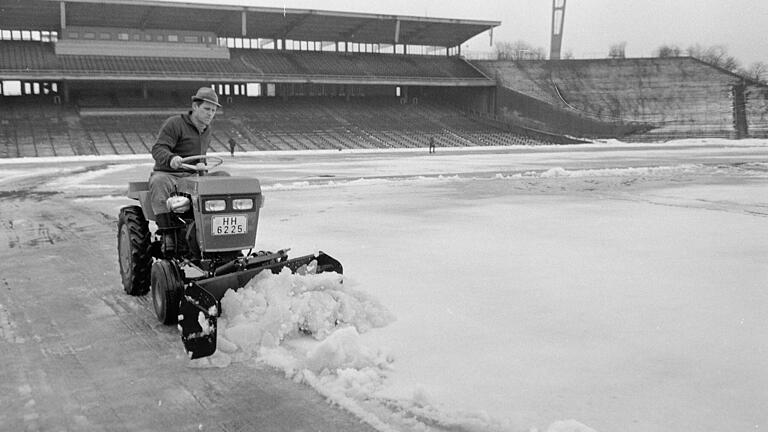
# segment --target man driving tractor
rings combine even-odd
[[[259,215],[263,200],[259,179],[246,176],[231,176],[221,171],[210,174],[209,169],[219,166],[224,160],[206,154],[211,138],[211,122],[220,107],[216,93],[210,88],[202,87],[192,98],[192,111],[168,118],[163,124],[151,152],[156,163],[148,182],[129,182],[127,196],[138,203],[121,207],[117,226],[118,254],[122,287],[128,295],[141,296],[150,291],[156,316],[163,324],[179,324],[184,346],[191,359],[211,356],[216,350],[216,323],[222,309],[221,301],[226,292],[240,288],[262,271],[278,274],[285,270],[300,274],[331,272],[343,274],[343,268],[340,262],[321,251],[289,259],[287,249],[254,252]],[[156,221],[156,231],[150,229],[149,221]]]
[[[151,151],[155,164],[149,179],[149,190],[152,210],[155,216],[159,234],[163,235],[163,248],[169,253],[175,250],[178,243],[176,237],[179,228],[184,226],[183,222],[168,208],[167,201],[175,191],[178,178],[194,175],[194,171],[184,169],[182,158],[205,155],[211,140],[211,123],[220,106],[216,92],[211,87],[201,87],[192,98],[191,111],[167,118],[161,127]],[[223,172],[218,172],[211,175],[228,175]]]

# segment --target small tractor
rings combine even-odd
[[[126,206],[120,209],[117,238],[120,270],[124,290],[128,295],[141,296],[151,291],[155,314],[161,323],[169,325],[178,323],[185,349],[191,359],[209,356],[216,351],[216,323],[221,311],[220,301],[228,289],[236,290],[246,285],[254,276],[263,271],[278,273],[287,268],[296,273],[344,272],[341,263],[323,252],[289,259],[287,249],[271,252],[253,252],[260,209],[264,203],[259,180],[250,177],[207,174],[210,169],[220,166],[223,160],[213,156],[193,156],[182,159],[182,168],[197,173],[177,180],[176,191],[167,202],[170,211],[180,219],[176,247],[171,251],[164,248],[161,233],[151,231],[149,221],[156,221],[150,202],[148,182],[133,182],[129,184],[128,197],[138,201],[138,205]]]

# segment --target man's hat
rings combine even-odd
[[[222,107],[218,102],[218,96],[212,88],[208,87],[201,87],[193,97],[192,95],[192,101],[206,101],[211,103],[219,107]]]

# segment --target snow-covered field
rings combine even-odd
[[[224,168],[234,174],[260,177],[267,200],[260,219],[257,249],[291,248],[295,256],[320,249],[340,260],[346,269],[342,284],[336,275],[259,277],[246,288],[224,298],[218,353],[211,358],[190,362],[189,366],[216,368],[224,375],[233,362],[270,365],[303,382],[380,430],[572,431],[629,432],[694,431],[756,431],[768,425],[768,141],[699,140],[664,144],[632,145],[617,143],[541,148],[476,149],[472,151],[366,152],[226,155]],[[128,201],[118,195],[128,181],[144,180],[152,166],[146,158],[104,160],[105,169],[81,171],[81,165],[98,159],[67,160],[56,167],[63,175],[43,187],[76,192],[84,206],[96,206],[111,214]],[[19,181],[46,167],[43,160],[0,161],[0,184]],[[312,330],[314,337],[299,333],[298,327]]]

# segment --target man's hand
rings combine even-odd
[[[182,166],[182,157],[177,155],[172,157],[169,164],[172,169],[176,169],[177,170],[181,168]]]

